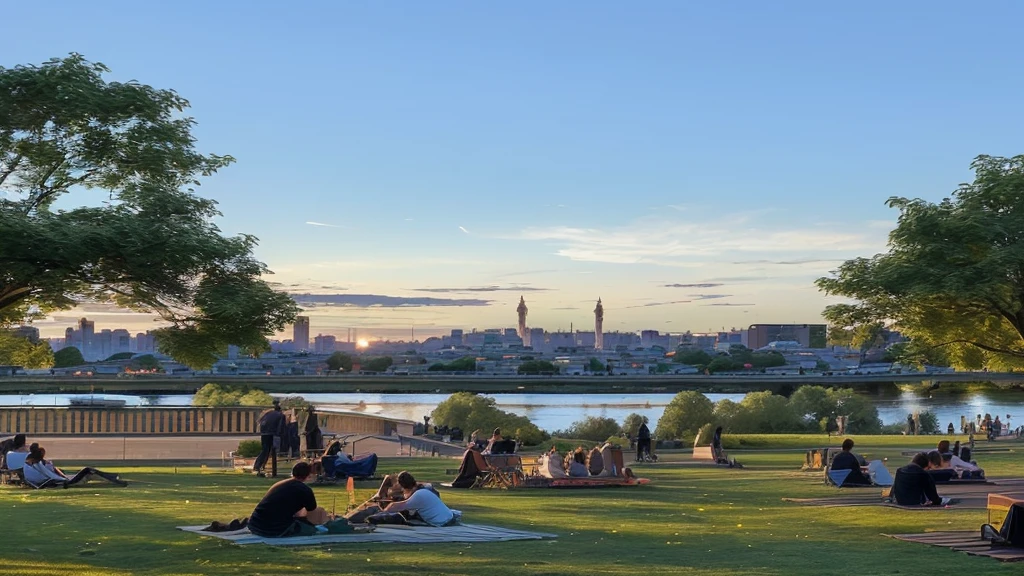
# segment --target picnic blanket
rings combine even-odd
[[[254,535],[247,529],[228,532],[207,532],[203,530],[206,526],[181,526],[179,530],[222,539],[241,545],[256,544],[266,544],[276,546],[305,546],[331,544],[364,543],[408,543],[413,544],[467,542],[495,542],[517,540],[536,540],[557,538],[556,534],[523,531],[492,526],[463,524],[445,527],[414,526],[398,525],[377,525],[375,530],[371,532],[338,534],[322,534],[302,537],[266,538]]]
[[[1011,562],[1024,560],[1024,549],[1002,545],[996,545],[989,541],[981,538],[979,531],[957,531],[955,532],[937,532],[917,534],[882,534],[885,536],[903,541],[919,543],[948,548],[971,555],[988,557],[1003,561]]]
[[[1000,480],[991,480],[989,484],[970,483],[948,484],[941,485],[938,491],[941,496],[953,498],[954,502],[951,507],[957,509],[987,509],[988,494],[995,493],[1017,492],[1024,488],[1024,479],[1002,479]],[[925,510],[944,509],[937,506],[901,506],[893,502],[887,502],[883,499],[880,487],[874,487],[877,492],[860,490],[851,491],[846,488],[837,489],[835,496],[807,498],[783,498],[784,501],[813,506],[831,507],[850,506],[881,506],[914,510]]]

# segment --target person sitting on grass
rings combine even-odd
[[[49,481],[51,485],[67,487],[76,485],[94,477],[98,477],[116,485],[124,487],[129,484],[121,479],[117,475],[103,472],[91,467],[85,467],[72,476],[68,476],[61,470],[55,467],[52,462],[45,459],[45,450],[37,443],[33,443],[26,458],[23,470],[26,481],[35,486],[40,486],[45,484]]]
[[[418,483],[409,472],[403,471],[396,476],[388,475],[375,496],[360,508],[346,515],[346,519],[352,523],[363,522],[373,524],[406,524],[410,521],[421,521],[429,525],[438,527],[452,524],[455,520],[455,514],[442,502],[438,493],[431,485]]]
[[[897,504],[907,506],[933,505],[938,506],[945,504],[949,501],[939,496],[933,479],[926,469],[929,465],[929,457],[924,453],[917,453],[909,464],[897,470],[891,492],[893,498]]]
[[[855,442],[850,438],[843,440],[841,452],[834,457],[831,464],[831,470],[849,470],[850,472],[846,479],[841,483],[844,485],[853,485],[868,486],[872,484],[871,479],[863,473],[860,462],[856,455],[852,451]]]
[[[292,469],[291,478],[275,483],[257,505],[247,520],[238,521],[239,528],[247,526],[254,535],[270,538],[313,535],[318,533],[316,526],[327,523],[331,518],[325,509],[318,506],[313,490],[305,483],[310,479],[312,470],[309,463],[302,461],[295,464]]]
[[[980,477],[984,477],[984,473],[982,469],[975,464],[964,460],[959,457],[959,442],[957,442],[957,449],[951,450],[949,440],[943,440],[938,443],[937,450],[943,457],[942,468],[951,468],[958,471],[965,470],[974,473],[979,473]]]
[[[568,473],[570,477],[587,477],[589,474],[586,464],[586,454],[582,447],[578,447],[571,455],[568,465]]]

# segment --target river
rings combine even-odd
[[[972,385],[931,390],[893,387],[874,394],[865,394],[876,406],[884,424],[903,423],[909,413],[928,410],[937,415],[943,429],[950,421],[958,428],[961,414],[972,420],[977,414],[999,415],[1003,421],[1018,425],[1024,423],[1024,390],[1003,390],[990,386]],[[635,412],[647,416],[655,424],[674,394],[493,394],[496,403],[505,410],[529,417],[538,426],[549,431],[563,429],[586,416],[610,417],[620,422],[629,414]],[[435,394],[297,393],[315,404],[421,422],[439,403],[447,398],[447,394]],[[68,405],[70,398],[90,395],[38,394],[34,395],[0,395],[0,406],[57,406]],[[103,394],[95,397],[125,400],[127,405],[190,406],[192,395],[138,396]],[[742,394],[712,394],[705,395],[714,402],[724,399],[740,401]]]

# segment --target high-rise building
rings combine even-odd
[[[130,352],[131,344],[131,335],[129,331],[125,329],[116,329],[111,332],[111,354]]]
[[[534,350],[539,351],[543,351],[546,343],[545,333],[543,328],[528,328],[527,339],[524,339],[524,346],[529,346]]]
[[[595,339],[594,346],[595,350],[603,350],[603,325],[604,311],[601,299],[599,298],[596,307],[594,310],[595,320]]]
[[[314,339],[314,352],[318,354],[330,354],[335,352],[336,344],[336,337],[332,335],[327,335],[319,334]]]
[[[453,329],[450,334],[451,342],[452,346],[462,346],[464,333],[462,329]]]
[[[95,343],[95,322],[89,321],[85,318],[81,318],[78,323],[81,340],[81,346],[80,350],[86,359],[94,359],[96,355],[94,351]]]
[[[292,341],[295,352],[307,351],[309,348],[309,318],[305,316],[298,316],[293,327],[293,337]]]
[[[522,295],[520,302],[517,308],[518,318],[518,333],[523,342],[523,346],[530,346],[530,334],[527,328],[527,319],[528,309],[525,303],[525,299]]]

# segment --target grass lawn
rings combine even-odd
[[[950,510],[910,511],[882,508],[810,508],[781,502],[786,496],[823,496],[837,492],[820,484],[820,474],[798,473],[803,456],[789,451],[736,452],[745,469],[733,470],[647,465],[635,469],[654,482],[647,487],[596,490],[442,491],[445,501],[464,512],[466,521],[557,533],[558,540],[483,544],[421,545],[346,545],[318,548],[281,549],[261,546],[239,546],[174,530],[175,525],[200,524],[248,515],[271,481],[222,470],[191,468],[112,468],[133,483],[126,489],[95,485],[65,490],[0,489],[0,521],[6,530],[0,573],[26,575],[63,573],[98,574],[500,574],[819,574],[851,571],[857,574],[920,574],[951,573],[1020,574],[1020,566],[886,538],[878,534],[973,529],[987,520],[985,511]],[[442,481],[452,459],[381,459],[381,473],[407,468],[423,481]],[[1005,444],[1016,451],[980,455],[980,462],[991,476],[1024,476],[1024,465],[1015,442]],[[907,460],[898,453],[916,443],[858,438],[858,449],[877,457],[888,456],[890,470]],[[343,486],[314,487],[321,504],[330,507],[336,497],[339,511],[349,502]],[[368,498],[375,486],[357,485],[357,498]],[[823,445],[817,438],[807,447]]]

